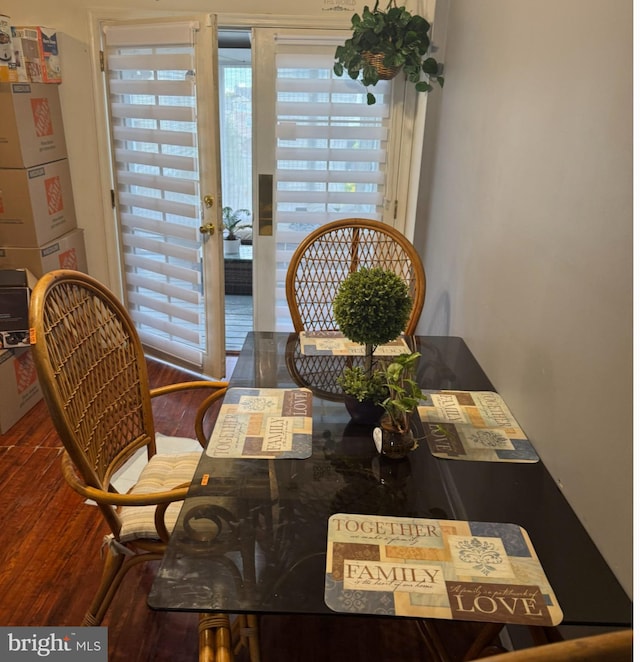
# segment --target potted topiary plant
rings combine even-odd
[[[224,232],[224,255],[238,255],[241,241],[237,234],[239,230],[252,227],[252,224],[247,220],[251,218],[251,212],[247,209],[241,209],[233,210],[231,206],[227,206],[222,209],[222,217]]]
[[[380,421],[380,427],[374,431],[374,439],[379,450],[383,455],[393,458],[402,458],[417,445],[411,427],[411,418],[421,400],[426,399],[416,381],[417,361],[421,354],[416,352],[397,355],[385,368],[379,371],[388,391],[387,397],[380,403],[385,412]]]
[[[344,45],[338,46],[335,53],[334,73],[341,77],[345,72],[354,80],[359,79],[365,87],[376,85],[379,80],[390,79],[402,71],[418,92],[430,92],[433,88],[432,83],[436,82],[443,87],[442,64],[428,56],[431,45],[429,34],[431,25],[424,17],[410,13],[404,6],[398,7],[395,0],[389,0],[386,10],[379,9],[379,0],[376,0],[373,10],[364,5],[362,16],[356,13],[351,17],[352,37],[346,40]],[[367,103],[371,105],[376,103],[375,95],[367,91]]]
[[[364,366],[346,367],[338,381],[345,393],[345,400],[353,418],[359,422],[376,423],[383,411],[374,407],[372,416],[360,415],[386,397],[387,393],[381,378],[374,369],[374,352],[377,346],[394,340],[403,332],[412,309],[412,301],[407,284],[393,271],[377,267],[364,267],[348,275],[338,288],[333,304],[334,315],[340,331],[350,340],[365,346]],[[359,409],[356,403],[362,404]]]

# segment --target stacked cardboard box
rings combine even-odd
[[[42,26],[13,26],[9,16],[0,14],[0,82],[27,82],[60,83],[62,79],[59,54],[57,32],[53,29]]]
[[[0,270],[0,397],[2,404],[0,408],[0,435],[4,434],[28,411],[42,399],[42,393],[38,380],[29,342],[28,320],[30,292],[37,279],[25,269]]]
[[[56,268],[70,268],[87,271],[83,233],[77,226],[61,111],[57,85],[41,83],[0,83],[0,269],[15,268],[27,268],[37,277]]]
[[[47,82],[0,82],[0,276],[0,399],[3,403],[0,413],[0,434],[6,432],[16,421],[42,398],[29,346],[27,318],[29,293],[34,280],[59,267],[87,271],[83,232],[77,226],[58,90],[51,76]]]
[[[56,31],[47,27],[37,26],[11,26],[11,38],[16,66],[16,81],[23,81],[50,83],[60,83],[62,79]]]
[[[2,407],[0,407],[0,434],[4,434],[11,427],[36,404],[42,399],[42,392],[37,377],[36,370],[30,347],[13,350],[0,349],[0,390],[2,394]]]

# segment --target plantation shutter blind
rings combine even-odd
[[[200,26],[195,20],[151,24],[105,25],[104,30],[105,56],[117,194],[117,206],[127,304],[143,344],[195,366],[202,366],[205,338],[201,237],[199,232],[200,218],[194,31]]]
[[[316,227],[341,218],[358,217],[381,220],[385,196],[387,151],[389,128],[389,102],[391,83],[382,80],[376,87],[377,103],[369,107],[366,102],[366,90],[360,83],[347,77],[338,78],[332,73],[335,48],[344,38],[319,39],[276,35],[276,161],[274,189],[274,222],[276,238],[276,330],[288,331],[293,328],[286,301],[285,284],[286,271],[293,252],[305,236]]]

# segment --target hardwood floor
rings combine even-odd
[[[67,486],[60,471],[61,446],[42,401],[0,438],[0,467],[2,475],[0,570],[0,626],[79,625],[96,588],[101,571],[100,547],[107,530],[98,512]],[[263,662],[370,661],[437,660],[413,621],[398,619],[269,616],[260,621]],[[197,614],[154,612],[147,607],[146,600],[156,569],[152,563],[132,569],[118,592],[103,624],[108,626],[110,662],[192,662],[197,659]],[[169,435],[192,436],[190,415],[200,395],[165,398],[155,411],[158,431]],[[457,624],[436,622],[451,660],[458,660],[477,630],[475,624]],[[149,361],[152,386],[193,378],[169,366]]]

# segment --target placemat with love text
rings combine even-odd
[[[325,583],[325,603],[336,612],[509,623],[542,626],[556,625],[562,621],[563,614],[526,531],[514,524],[342,514],[335,514],[329,520]]]
[[[491,391],[430,390],[422,392],[427,399],[417,407],[431,452],[436,457],[459,460],[533,463],[539,461],[537,453],[500,395]]]

